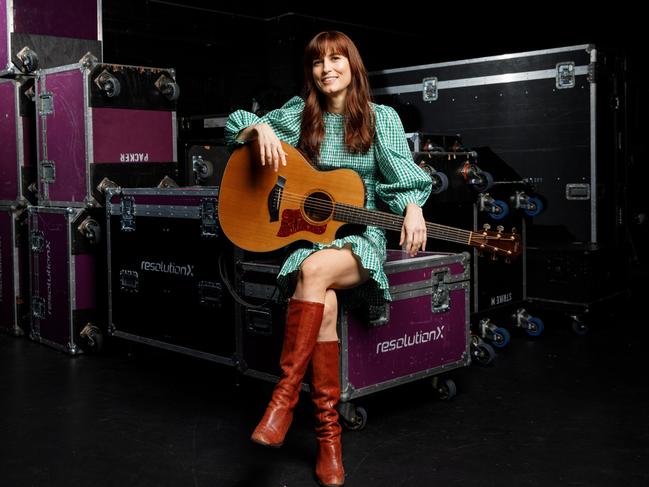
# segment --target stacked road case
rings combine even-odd
[[[37,0],[0,0],[0,132],[3,136],[0,148],[0,238],[3,247],[2,296],[0,302],[1,328],[17,334],[39,335],[29,333],[28,326],[31,314],[31,300],[28,295],[30,278],[28,274],[29,237],[27,212],[38,201],[39,181],[36,137],[36,80],[40,70],[77,61],[88,53],[98,60],[102,58],[101,0],[71,0],[66,2]],[[74,134],[70,133],[60,142],[66,145],[74,141]],[[66,255],[60,254],[57,259],[66,260]]]
[[[80,59],[86,52],[91,52],[100,59],[102,55],[102,0],[0,0],[0,76],[9,76],[33,73],[39,69],[62,65]]]
[[[87,56],[78,63],[40,71],[36,86],[38,125],[39,205],[50,206],[97,206],[103,203],[103,191],[109,186],[140,187],[156,186],[166,177],[173,179],[177,176],[176,133],[175,108],[179,92],[173,69],[149,68],[100,63],[91,56]]]
[[[31,321],[30,338],[73,355],[89,349],[100,349],[105,327],[105,288],[99,278],[105,268],[105,244],[102,233],[102,212],[80,208],[55,208],[32,206],[29,210],[29,226]]]
[[[591,304],[605,301],[624,291],[624,278],[612,286],[594,286],[591,296],[573,295],[583,278],[578,262],[602,260],[585,257],[597,254],[617,256],[606,267],[625,270],[626,266],[623,254],[625,219],[623,197],[626,181],[624,153],[624,88],[620,81],[621,59],[613,54],[602,52],[592,45],[580,45],[553,49],[385,70],[370,75],[376,101],[394,106],[401,115],[407,130],[437,133],[460,133],[467,147],[488,146],[543,197],[544,211],[534,218],[527,240],[527,292],[529,300],[544,306],[560,306],[571,312],[590,310]],[[554,254],[557,250],[565,256],[563,278],[560,284],[567,293],[558,299],[554,282],[544,279],[545,269],[551,269]],[[589,277],[604,283],[611,272],[591,267]],[[577,274],[568,272],[567,267],[578,270]]]

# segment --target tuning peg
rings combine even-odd
[[[499,224],[496,228],[498,233],[502,233],[504,230],[504,226],[500,225]]]
[[[490,230],[491,226],[489,223],[485,223],[483,226],[483,229],[487,231]]]

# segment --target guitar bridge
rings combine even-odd
[[[283,190],[285,185],[286,179],[282,176],[278,176],[277,182],[273,188],[270,192],[268,198],[268,210],[271,223],[279,220],[279,211],[283,194]]]

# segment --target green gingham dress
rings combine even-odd
[[[402,215],[409,202],[422,206],[430,194],[432,184],[429,176],[415,164],[407,143],[402,124],[397,114],[391,107],[374,104],[376,130],[374,140],[369,150],[364,154],[355,154],[346,150],[344,139],[344,115],[325,112],[324,117],[325,133],[317,166],[321,170],[348,168],[355,170],[364,181],[366,190],[366,208],[376,209],[376,196],[380,197],[396,214]],[[362,234],[345,236],[327,244],[314,243],[293,251],[285,261],[278,276],[278,285],[285,293],[290,285],[290,275],[298,270],[303,260],[315,251],[325,248],[351,246],[351,250],[359,259],[362,266],[369,271],[370,279],[353,290],[351,300],[356,301],[361,299],[371,306],[379,306],[390,299],[388,280],[383,270],[383,264],[386,258],[386,239],[384,230],[369,225]],[[296,147],[300,138],[301,120],[304,103],[300,97],[294,97],[283,106],[260,117],[243,110],[234,111],[228,118],[225,129],[226,142],[231,149],[243,143],[235,139],[240,131],[253,124],[267,123],[281,140]]]

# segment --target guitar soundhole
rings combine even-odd
[[[328,195],[323,192],[314,192],[305,199],[304,206],[304,212],[309,219],[315,222],[322,222],[327,220],[331,215],[333,211],[333,203]]]

